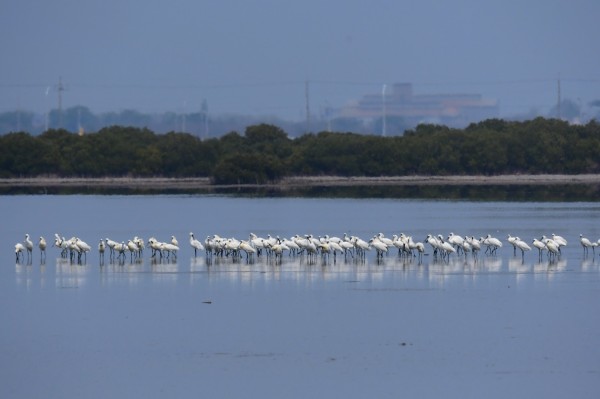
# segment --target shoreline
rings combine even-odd
[[[283,178],[280,182],[266,184],[212,185],[209,178],[167,178],[159,177],[145,178],[123,177],[87,178],[69,178],[47,177],[21,178],[0,178],[0,188],[35,187],[86,187],[109,188],[150,189],[205,189],[254,188],[287,189],[309,187],[395,186],[450,186],[469,185],[482,186],[505,185],[600,185],[600,174],[559,175],[551,174],[543,175],[447,176],[395,176],[373,177],[308,176],[290,177]]]

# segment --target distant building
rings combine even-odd
[[[479,94],[413,94],[412,83],[397,83],[378,94],[369,94],[364,96],[356,102],[342,108],[338,116],[348,118],[371,119],[381,119],[385,113],[386,118],[401,118],[407,126],[415,126],[421,123],[433,123],[446,125],[452,127],[464,127],[470,123],[498,117],[498,107],[497,100],[485,99]]]

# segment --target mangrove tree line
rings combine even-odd
[[[325,132],[303,135],[292,140],[277,126],[262,124],[247,127],[243,135],[234,131],[219,138],[203,140],[189,134],[172,132],[158,135],[147,129],[114,126],[81,136],[64,130],[49,130],[38,136],[17,132],[0,136],[0,178],[37,176],[90,177],[121,176],[209,177],[216,183],[263,183],[277,180],[285,176],[329,175],[350,176],[447,175],[484,175],[526,173],[560,173],[565,174],[600,173],[600,125],[594,120],[585,125],[571,125],[561,120],[538,118],[530,121],[516,122],[493,119],[470,125],[464,129],[453,129],[438,125],[420,125],[401,136],[393,137]]]

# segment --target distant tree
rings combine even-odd
[[[280,128],[273,125],[262,124],[248,127],[245,132],[246,144],[250,149],[259,153],[260,154],[272,154],[282,159],[290,155],[292,151],[291,147],[292,143],[285,132]]]
[[[267,124],[259,124],[246,127],[245,136],[251,143],[259,143],[273,141],[279,141],[279,142],[288,140],[287,134],[280,128],[276,126]]]
[[[262,184],[276,181],[282,177],[283,173],[281,162],[276,158],[272,156],[266,156],[253,153],[235,153],[227,156],[218,162],[213,172],[212,181],[217,184]]]
[[[44,154],[47,149],[47,145],[26,133],[19,132],[5,135],[0,142],[0,176],[5,177],[23,177],[41,175],[47,173]]]
[[[219,147],[220,153],[225,155],[238,152],[243,150],[246,141],[244,137],[240,136],[237,132],[233,131],[226,134],[220,138],[219,143]]]
[[[195,176],[200,175],[199,170],[199,155],[200,141],[195,137],[186,133],[176,133],[172,132],[164,135],[158,135],[157,145],[160,149],[162,154],[162,164],[163,168],[162,173],[171,176],[183,177],[184,176]]]
[[[138,148],[135,152],[135,161],[131,173],[136,176],[145,176],[149,177],[154,176],[159,176],[164,174],[163,159],[163,154],[157,145],[151,145]]]
[[[73,134],[63,129],[50,129],[37,137],[37,140],[47,144],[47,149],[43,156],[46,159],[46,163],[53,166],[52,170],[48,170],[45,174],[55,174],[63,176],[70,176],[73,172],[72,164],[73,160],[72,150],[77,137]]]
[[[585,125],[571,125],[566,120],[539,118],[521,122],[493,119],[469,125],[466,129],[451,129],[442,125],[423,124],[396,137],[327,132],[306,134],[292,140],[281,127],[268,124],[249,125],[242,136],[234,131],[218,139],[201,140],[196,136],[186,133],[157,134],[145,128],[112,126],[80,136],[65,130],[50,129],[36,137],[23,132],[0,135],[0,177],[49,175],[68,176],[210,176],[214,182],[231,184],[276,182],[284,176],[294,175],[384,176],[408,174],[480,174],[489,175],[507,173],[600,173],[600,125],[594,119]]]

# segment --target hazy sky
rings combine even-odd
[[[499,100],[501,117],[525,113],[534,108],[546,113],[557,101],[557,80],[560,74],[562,96],[585,104],[600,97],[600,0],[423,0],[397,1],[375,0],[218,0],[1,0],[0,5],[0,112],[21,108],[42,113],[57,106],[57,83],[60,75],[65,86],[62,106],[86,105],[94,112],[116,111],[133,108],[146,112],[195,112],[206,98],[211,113],[272,114],[299,120],[305,116],[305,81],[309,81],[310,112],[316,116],[325,106],[338,107],[367,93],[379,93],[383,83],[412,82],[416,93],[476,93]]]

